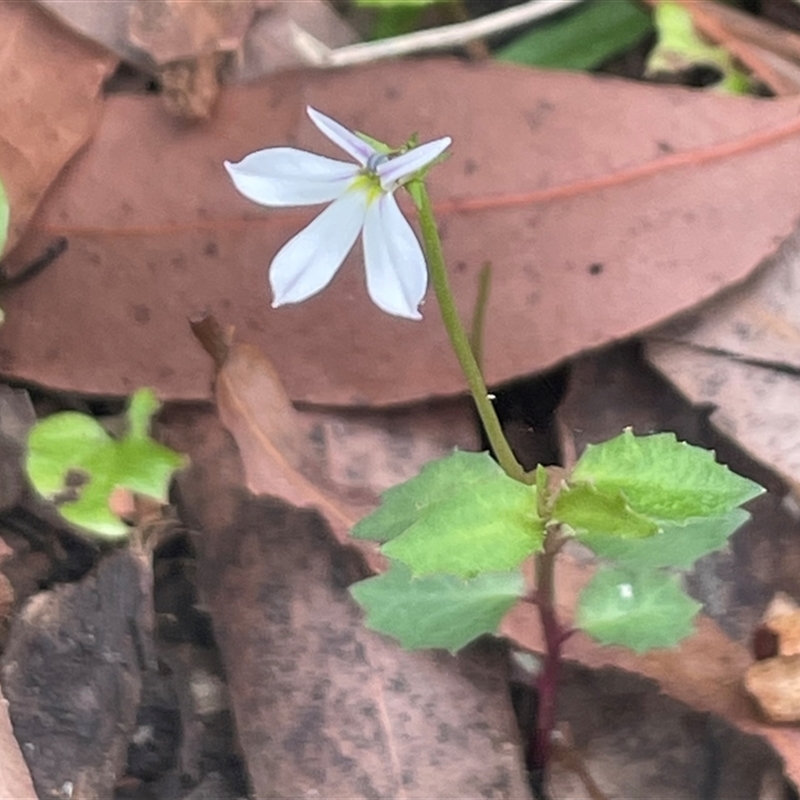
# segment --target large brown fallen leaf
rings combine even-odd
[[[205,126],[185,126],[164,117],[154,97],[112,97],[99,136],[50,195],[21,259],[57,233],[69,236],[70,250],[55,267],[7,297],[7,321],[0,334],[0,368],[8,375],[85,393],[126,394],[139,385],[152,385],[166,398],[208,398],[210,369],[191,339],[185,317],[207,306],[270,356],[293,399],[324,404],[388,404],[462,392],[464,384],[431,299],[421,324],[388,317],[368,303],[359,255],[353,256],[327,291],[301,305],[271,310],[265,272],[273,253],[316,212],[260,209],[236,195],[220,164],[262,147],[289,143],[334,154],[303,113],[308,103],[382,139],[400,143],[415,129],[424,139],[451,133],[453,157],[432,173],[431,184],[460,308],[467,315],[475,299],[478,271],[487,258],[496,266],[485,350],[488,378],[491,384],[548,367],[581,350],[627,336],[691,306],[744,277],[790,233],[800,202],[800,183],[788,179],[800,157],[800,99],[730,98],[576,74],[541,73],[502,64],[466,65],[448,59],[379,65],[327,74],[299,73],[223,93],[216,118]]]
[[[7,249],[11,249],[22,234],[45,192],[64,166],[87,141],[99,121],[101,110],[100,90],[103,81],[116,66],[116,58],[98,46],[77,37],[31,2],[9,0],[0,4],[0,175],[8,193],[11,210],[11,224]]]
[[[210,611],[224,663],[236,726],[256,798],[324,797],[333,800],[376,797],[417,799],[448,798],[512,800],[529,797],[522,770],[517,728],[511,710],[502,655],[497,649],[476,648],[456,659],[444,653],[408,653],[363,627],[360,613],[344,589],[351,581],[365,574],[363,561],[353,549],[336,544],[318,518],[267,498],[255,498],[242,489],[242,466],[230,437],[210,412],[188,412],[185,407],[164,416],[170,443],[190,452],[193,464],[178,480],[184,519],[203,536],[198,538],[198,583],[203,604]]]
[[[300,507],[313,507],[325,518],[339,541],[345,543],[354,524],[378,505],[380,492],[417,474],[427,462],[450,454],[454,449],[475,450],[480,447],[475,416],[468,401],[442,403],[424,408],[349,413],[315,410],[298,411],[293,407],[271,362],[254,346],[231,341],[230,335],[223,332],[212,316],[191,323],[199,341],[213,358],[218,372],[214,382],[216,403],[220,420],[234,437],[244,466],[247,488],[256,494],[266,494]],[[374,553],[370,545],[366,545],[364,553]],[[368,555],[374,565],[381,563]]]

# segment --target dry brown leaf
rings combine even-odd
[[[258,15],[248,31],[241,48],[236,54],[235,63],[225,70],[224,75],[227,83],[246,83],[266,75],[283,70],[302,67],[309,64],[309,55],[300,43],[302,36],[310,36],[327,47],[336,48],[356,43],[359,35],[334,10],[325,0],[305,0],[300,3],[279,3]]]
[[[543,369],[575,353],[630,334],[689,307],[744,277],[790,232],[800,203],[800,183],[786,180],[800,157],[799,101],[732,98],[573,74],[543,73],[501,64],[465,65],[447,59],[382,65],[327,74],[294,72],[256,87],[224,91],[217,117],[204,127],[189,127],[164,118],[153,98],[112,97],[98,138],[52,192],[27,243],[28,254],[57,232],[70,238],[70,249],[55,268],[7,297],[7,321],[0,334],[0,366],[7,375],[86,393],[125,394],[140,385],[153,385],[164,398],[207,398],[210,371],[184,323],[187,316],[206,306],[269,355],[293,399],[324,404],[382,405],[462,392],[464,383],[431,300],[421,324],[388,317],[368,302],[359,256],[353,256],[327,291],[298,306],[270,310],[265,271],[274,252],[316,212],[260,209],[237,195],[220,164],[261,147],[288,143],[331,153],[302,110],[309,103],[383,139],[398,143],[415,129],[425,138],[451,133],[453,157],[431,175],[431,184],[461,312],[472,311],[480,266],[488,259],[496,265],[485,351],[490,384]]]
[[[100,90],[103,81],[116,66],[116,59],[97,46],[77,37],[32,3],[10,1],[0,3],[0,84],[4,88],[0,97],[0,177],[7,190],[11,211],[11,224],[6,249],[10,251],[19,239],[46,191],[65,165],[89,139],[99,121],[101,110]]]
[[[357,35],[324,0],[305,0],[301,3],[276,2],[272,0],[237,0],[220,3],[216,0],[117,0],[112,3],[99,3],[94,0],[37,0],[41,4],[82,35],[102,44],[125,60],[146,71],[156,72],[158,65],[178,61],[182,63],[197,56],[223,53],[234,54],[233,62],[224,68],[223,77],[227,83],[248,82],[269,73],[308,64],[308,57],[297,47],[297,31],[308,34],[329,47],[338,47],[357,42]]]
[[[255,346],[227,342],[211,317],[193,325],[199,339],[218,365],[215,386],[216,403],[220,419],[236,440],[245,469],[247,487],[255,494],[267,494],[299,507],[311,506],[322,514],[341,543],[347,541],[353,524],[377,505],[379,493],[395,484],[413,477],[428,461],[445,456],[456,447],[473,450],[480,447],[473,412],[466,402],[410,411],[403,410],[343,415],[324,411],[296,411],[272,365]],[[373,552],[368,545],[364,552]]]
[[[211,613],[224,662],[237,728],[255,796],[349,798],[376,796],[426,800],[433,797],[529,798],[523,776],[516,724],[510,709],[503,659],[494,651],[477,648],[457,659],[442,653],[409,653],[363,627],[360,613],[344,588],[366,572],[358,553],[333,542],[318,518],[267,498],[254,498],[241,488],[243,469],[231,439],[210,412],[188,412],[185,407],[162,415],[170,445],[191,453],[192,466],[177,478],[186,521],[203,535],[198,540],[198,582],[203,603]]]
[[[24,800],[36,800],[37,796],[31,778],[30,773],[24,760],[18,743],[14,735],[11,723],[8,714],[8,705],[0,688],[0,797]]]
[[[217,0],[213,2],[178,0],[149,0],[128,4],[128,27],[131,44],[148,53],[155,63],[160,65],[198,55],[221,51],[233,51],[238,48],[259,6],[270,4],[270,0]]]

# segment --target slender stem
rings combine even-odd
[[[441,243],[427,190],[420,181],[417,198],[420,202],[419,211],[421,228],[433,286],[447,333],[466,379],[491,446],[501,466],[509,476],[521,482],[527,482],[525,471],[515,457],[503,432],[496,412],[488,395],[487,388],[471,347],[469,339],[459,317],[449,283]]]
[[[483,369],[483,341],[486,313],[490,291],[491,277],[491,263],[487,261],[483,265],[478,278],[478,293],[474,308],[469,337],[472,351],[476,362],[481,370]]]
[[[563,643],[567,637],[558,619],[555,608],[555,570],[556,558],[563,542],[559,529],[549,529],[546,535],[543,550],[536,558],[536,597],[546,645],[543,664],[537,679],[538,704],[537,709],[536,728],[528,758],[528,767],[530,771],[547,769],[549,761],[553,731],[556,719],[556,698],[562,665],[561,652]]]

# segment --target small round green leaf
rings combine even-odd
[[[29,435],[26,468],[30,481],[39,493],[51,500],[62,494],[75,494],[77,498],[64,501],[58,507],[63,517],[72,523],[102,537],[116,538],[128,535],[128,527],[108,508],[111,493],[119,487],[166,502],[169,482],[174,471],[185,465],[185,457],[152,440],[148,433],[150,419],[159,406],[151,389],[142,389],[133,395],[128,413],[129,431],[122,439],[113,439],[94,418],[75,412],[57,413],[36,424]],[[71,475],[78,476],[79,482],[68,480]]]
[[[683,591],[677,577],[664,572],[652,571],[633,573],[623,569],[601,568],[580,595],[576,618],[576,625],[601,643],[627,646],[639,653],[655,648],[672,647],[693,632],[693,620],[701,606]]]

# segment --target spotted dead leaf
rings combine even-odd
[[[431,174],[430,185],[461,312],[469,315],[475,300],[478,272],[487,259],[496,265],[484,351],[490,384],[546,368],[586,348],[619,339],[688,308],[748,275],[790,232],[800,203],[800,184],[785,179],[800,158],[798,99],[725,98],[686,90],[496,64],[470,65],[442,59],[378,65],[329,73],[301,72],[222,92],[216,117],[205,126],[183,126],[165,117],[152,97],[112,97],[99,136],[49,196],[23,258],[56,233],[69,236],[70,249],[58,266],[7,297],[7,323],[0,332],[0,368],[7,375],[86,393],[126,394],[139,385],[154,385],[162,397],[208,398],[211,370],[184,323],[186,317],[207,306],[270,357],[293,400],[330,405],[386,405],[463,392],[464,382],[431,298],[421,324],[388,317],[368,301],[359,253],[352,255],[328,290],[298,306],[271,310],[265,274],[272,255],[317,212],[259,208],[236,194],[221,165],[264,146],[291,144],[336,155],[309,122],[304,110],[307,103],[381,139],[400,143],[416,130],[424,138],[452,135],[452,157]]]

